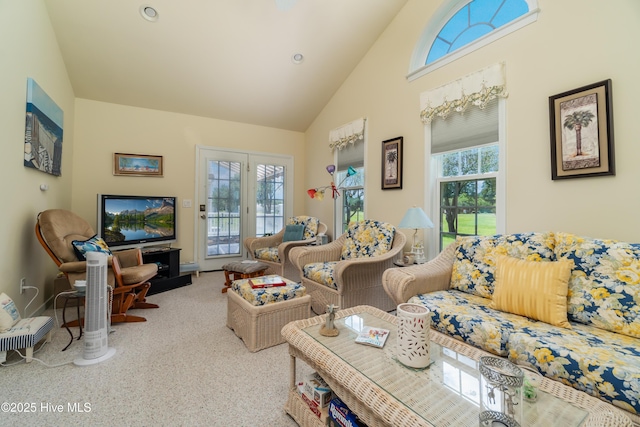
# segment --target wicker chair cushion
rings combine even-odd
[[[355,258],[372,257],[378,256],[386,253],[391,249],[393,242],[396,228],[392,224],[381,222],[374,220],[364,220],[350,225],[346,233],[341,255],[341,260],[346,260]]]
[[[319,219],[314,217],[306,216],[298,216],[289,218],[287,224],[292,225],[304,225],[305,227],[303,238],[305,240],[315,238],[318,231]]]
[[[239,294],[246,301],[255,306],[259,306],[289,300],[306,295],[306,288],[300,284],[283,278],[288,285],[270,288],[252,289],[250,282],[251,279],[242,279],[233,281],[232,286],[232,290]]]
[[[546,376],[572,386],[577,389],[604,400],[633,413],[640,413],[640,351],[637,338],[611,332],[578,323],[572,323],[572,330],[558,328],[539,322],[533,327],[526,327],[519,331],[511,333],[509,339],[509,357],[512,361],[532,366]]]
[[[495,260],[496,255],[506,255],[516,258],[532,261],[544,261],[556,260],[553,250],[555,245],[554,233],[528,233],[488,236],[459,237],[456,241],[456,250],[451,279],[451,288],[486,298],[491,298],[494,284]]]
[[[279,256],[278,251],[278,247],[267,247],[263,248],[259,248],[254,251],[254,255],[255,259],[259,260],[263,260],[280,263],[281,262]]]
[[[303,273],[304,277],[317,283],[319,283],[333,289],[337,289],[337,286],[335,282],[334,272],[337,261],[332,261],[328,262],[307,263],[303,268]]]
[[[602,240],[585,237],[581,237],[566,233],[556,233],[556,254],[558,259],[567,259],[573,262],[574,266],[569,282],[568,316],[569,320],[597,327],[606,330],[640,338],[640,245],[610,240]]]

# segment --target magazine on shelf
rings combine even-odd
[[[357,343],[369,345],[377,347],[383,347],[385,343],[390,331],[386,329],[382,328],[373,327],[365,326],[360,332],[354,341]]]
[[[283,278],[277,275],[270,275],[268,276],[263,276],[249,279],[249,283],[253,289],[267,288],[274,287],[286,286],[286,283]]]

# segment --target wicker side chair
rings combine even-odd
[[[390,311],[396,308],[396,304],[385,292],[382,286],[382,276],[385,270],[394,266],[393,261],[399,258],[406,242],[406,236],[390,224],[373,220],[364,220],[350,225],[348,230],[333,242],[319,246],[295,247],[289,254],[291,262],[298,268],[302,282],[311,298],[311,306],[316,315],[325,313],[327,305],[332,304],[344,309],[360,305],[370,305],[385,311]],[[384,235],[384,239],[379,238]]]
[[[269,265],[269,269],[264,274],[277,274],[296,282],[300,282],[300,277],[298,269],[289,260],[289,254],[292,248],[299,246],[304,246],[315,242],[317,234],[324,234],[327,230],[327,226],[314,217],[306,216],[297,216],[289,218],[286,225],[304,225],[304,229],[302,240],[282,241],[285,235],[286,227],[274,235],[261,237],[249,237],[244,240],[244,245],[251,258]]]

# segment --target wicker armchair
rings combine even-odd
[[[399,258],[407,238],[391,224],[370,220],[350,224],[348,231],[329,244],[318,246],[297,247],[292,249],[289,255],[290,261],[298,268],[302,282],[311,298],[311,305],[314,312],[319,315],[325,312],[327,305],[332,304],[344,309],[360,305],[370,305],[389,312],[397,307],[385,293],[381,282],[384,271],[394,265],[393,261]],[[388,237],[388,242],[382,243],[381,235]]]
[[[261,237],[249,237],[244,240],[244,245],[251,258],[269,265],[269,269],[264,274],[277,274],[296,282],[300,282],[300,277],[298,269],[289,261],[289,253],[291,249],[297,246],[303,246],[315,242],[317,235],[326,233],[328,227],[316,218],[307,216],[297,216],[289,219],[287,225],[304,224],[305,227],[302,240],[288,241],[283,241],[286,227],[274,235]]]

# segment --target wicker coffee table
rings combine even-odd
[[[301,426],[324,426],[311,411],[296,391],[296,359],[300,358],[321,375],[338,397],[342,400],[369,426],[478,426],[480,383],[477,361],[485,352],[432,330],[430,356],[433,364],[424,371],[408,369],[395,360],[396,317],[373,307],[359,306],[337,312],[336,324],[340,331],[338,337],[326,337],[319,334],[320,327],[325,321],[326,315],[289,323],[281,331],[288,344],[291,357],[291,384],[285,411]],[[620,411],[600,400],[550,379],[541,378],[538,401],[534,403],[524,402],[523,410],[524,426],[632,426],[631,421]],[[366,325],[389,329],[391,332],[383,349],[353,343],[356,331]]]

